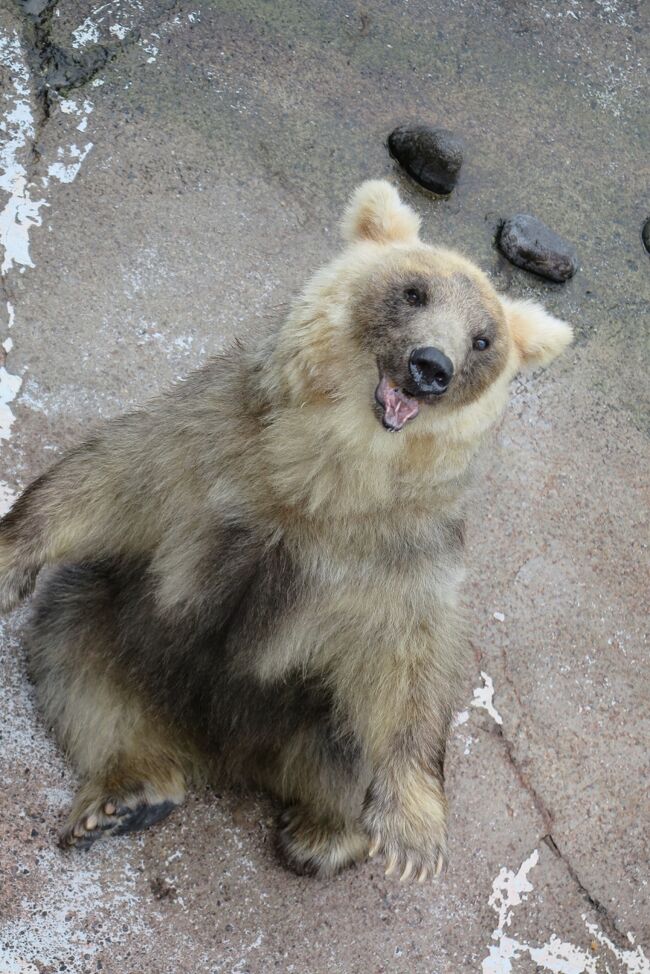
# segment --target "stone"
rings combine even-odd
[[[646,251],[650,254],[650,217],[645,223],[642,230],[642,238]]]
[[[511,262],[524,269],[555,282],[565,282],[573,276],[578,268],[578,260],[576,252],[572,245],[536,218],[528,214],[519,214],[503,222],[497,241],[499,248]]]
[[[420,125],[398,127],[388,137],[388,147],[391,154],[410,176],[427,189],[441,195],[448,195],[456,185],[463,160],[463,144],[459,137],[449,130]]]

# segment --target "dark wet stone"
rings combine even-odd
[[[645,223],[642,230],[642,238],[646,251],[650,252],[650,217]]]
[[[116,44],[111,46],[95,45],[82,55],[76,55],[56,45],[50,45],[47,54],[47,72],[46,76],[48,85],[58,91],[62,92],[85,85],[95,77],[110,61],[114,59],[123,46]]]
[[[388,138],[388,147],[391,154],[412,178],[426,188],[438,194],[445,195],[449,194],[456,184],[463,160],[463,143],[452,131],[424,126],[403,126],[395,129]]]
[[[578,258],[573,246],[536,218],[527,214],[519,214],[503,222],[497,241],[500,249],[509,260],[516,265],[545,278],[557,282],[563,282],[571,278],[578,268]]]

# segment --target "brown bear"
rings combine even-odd
[[[387,182],[371,181],[358,188],[344,217],[345,250],[309,282],[284,322],[261,342],[237,343],[140,411],[114,419],[32,484],[0,523],[0,604],[6,612],[31,591],[41,567],[51,566],[38,588],[28,636],[29,661],[44,713],[83,779],[61,842],[87,848],[97,837],[146,827],[178,806],[192,780],[242,781],[268,789],[282,801],[279,844],[290,867],[326,876],[369,855],[385,855],[388,872],[423,880],[440,872],[446,857],[446,807],[443,784],[445,746],[467,656],[467,637],[461,600],[465,498],[477,456],[504,408],[510,380],[520,368],[547,363],[571,341],[571,329],[534,303],[507,299],[465,257],[421,242],[418,218]]]

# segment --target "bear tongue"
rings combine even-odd
[[[383,424],[391,431],[400,431],[406,423],[416,417],[420,407],[416,400],[389,383],[388,379],[384,376],[377,387],[375,394],[377,401],[383,408]]]

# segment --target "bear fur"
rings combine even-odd
[[[384,855],[388,872],[422,881],[440,872],[446,857],[446,811],[443,772],[446,738],[462,685],[468,642],[461,598],[465,504],[477,457],[506,405],[510,380],[520,369],[546,364],[571,341],[571,328],[536,305],[498,295],[484,274],[463,256],[421,242],[418,218],[386,181],[370,181],[356,190],[343,220],[346,249],[308,283],[286,319],[260,343],[238,343],[141,410],[114,419],[27,488],[0,524],[0,608],[6,612],[31,592],[40,569],[50,566],[37,590],[27,641],[29,660],[43,712],[83,779],[61,842],[86,848],[99,836],[148,826],[180,803],[190,782],[226,779],[268,789],[283,803],[278,842],[291,868],[326,876],[369,855]],[[431,371],[425,355],[434,350],[443,372]]]

